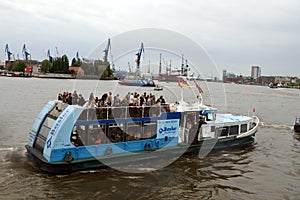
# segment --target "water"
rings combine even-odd
[[[0,89],[1,93],[0,104],[1,108],[0,121],[0,199],[143,199],[280,199],[299,199],[300,195],[300,135],[293,132],[293,125],[295,116],[300,114],[300,90],[292,89],[271,89],[266,87],[213,83],[207,83],[205,94],[206,101],[222,111],[245,115],[252,113],[254,107],[256,114],[262,121],[254,144],[244,149],[215,152],[202,159],[195,156],[186,156],[178,160],[171,165],[158,171],[140,174],[131,174],[108,169],[78,172],[70,175],[58,176],[52,176],[40,172],[26,159],[24,146],[27,142],[28,133],[36,116],[47,101],[56,98],[57,93],[63,91],[71,91],[75,88],[87,98],[90,92],[93,91],[100,96],[103,91],[112,90],[114,94],[120,92],[122,97],[130,88],[131,92],[136,88],[118,87],[114,81],[70,80],[60,80],[27,78],[14,78],[0,77]],[[164,87],[164,96],[169,97],[175,92]],[[167,84],[175,88],[177,83]],[[147,88],[148,92],[154,93],[153,89]]]

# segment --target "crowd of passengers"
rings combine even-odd
[[[151,106],[157,104],[162,105],[166,104],[166,102],[163,96],[160,96],[157,100],[155,96],[155,95],[151,93],[147,94],[146,92],[139,94],[136,92],[129,92],[121,99],[119,94],[114,95],[113,97],[112,92],[105,93],[100,97],[102,98],[96,97],[95,97],[93,92],[91,92],[89,97],[86,101],[82,94],[78,95],[76,90],[72,93],[67,92],[59,93],[58,96],[58,100],[62,101],[70,105],[78,105],[82,106],[86,108],[107,107],[109,106],[113,107],[128,106]]]

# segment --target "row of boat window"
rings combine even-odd
[[[161,115],[161,113],[170,112],[170,108],[169,105],[164,105],[162,106],[153,106],[139,107],[135,106],[129,107],[107,107],[91,109],[85,109],[80,116],[78,120],[94,120],[99,119],[97,120],[106,119],[120,119],[133,118],[152,117],[156,117]]]
[[[233,135],[238,135],[239,133],[239,125],[232,125],[234,126],[230,126],[218,127],[216,128],[215,126],[211,126],[211,132],[216,132],[220,138],[221,137]],[[247,124],[241,124],[241,128],[240,133],[243,133],[247,132]]]
[[[73,131],[71,135],[71,142],[76,146],[83,146],[101,144],[120,142],[130,141],[135,140],[147,139],[156,138],[157,127],[157,123],[148,121],[149,122],[140,122],[136,123],[132,122],[116,124],[98,124],[82,126],[74,126]]]

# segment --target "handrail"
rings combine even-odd
[[[79,120],[101,120],[114,119],[135,118],[156,117],[161,116],[162,113],[166,113],[171,111],[170,110],[169,104],[164,104],[166,105],[157,106],[159,105],[151,106],[133,106],[111,107],[104,107],[88,108],[84,109],[84,110],[79,118]]]

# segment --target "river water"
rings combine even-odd
[[[244,149],[230,150],[215,152],[201,159],[196,156],[184,156],[165,168],[147,173],[134,174],[108,169],[78,172],[70,175],[59,176],[47,175],[37,170],[26,158],[24,145],[27,144],[28,134],[36,116],[47,101],[56,98],[58,92],[76,90],[87,98],[91,91],[100,96],[102,92],[108,92],[109,89],[124,96],[128,90],[132,91],[136,89],[117,86],[117,81],[70,80],[0,77],[0,89],[1,93],[0,102],[0,199],[139,199],[269,199],[300,199],[300,135],[293,132],[293,124],[296,115],[300,115],[300,90],[294,89],[271,89],[267,87],[216,83],[210,82],[201,84],[204,89],[204,98],[206,102],[216,107],[221,111],[244,115],[253,114],[253,110],[260,119],[261,123],[254,144]],[[164,87],[163,95],[167,98],[179,91],[176,83],[161,83]]]

